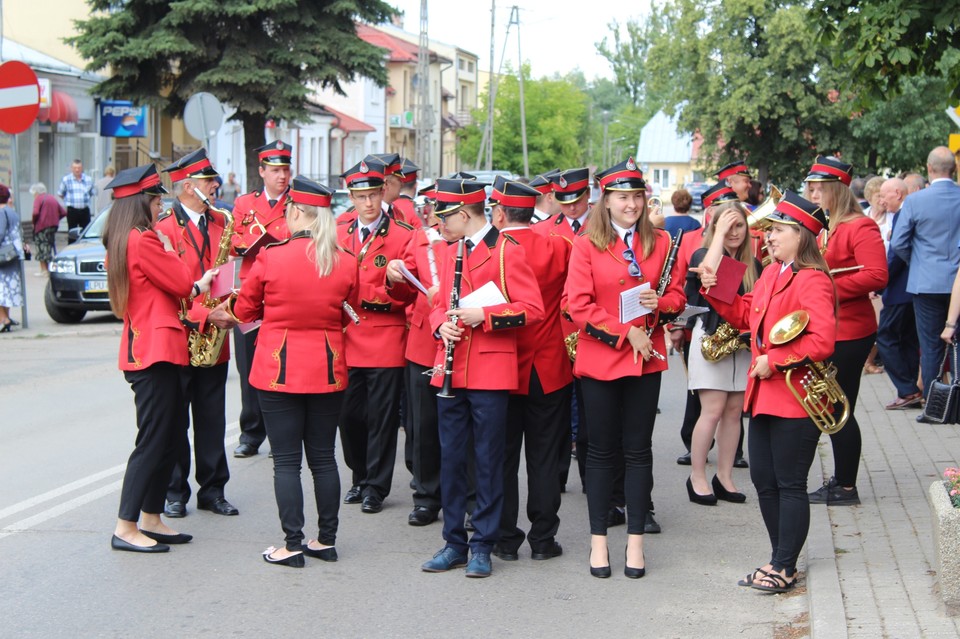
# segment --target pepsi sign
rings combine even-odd
[[[148,106],[134,106],[131,101],[109,100],[102,100],[99,105],[100,115],[100,136],[105,137],[119,137],[123,138],[138,137],[147,137]]]

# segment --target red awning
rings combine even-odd
[[[50,107],[45,109],[41,108],[37,117],[39,121],[76,123],[78,120],[78,110],[75,100],[68,94],[64,92],[55,90],[51,91]]]

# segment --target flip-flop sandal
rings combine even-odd
[[[769,576],[769,573],[760,568],[756,568],[753,572],[749,574],[744,578],[738,581],[736,585],[743,587],[752,587],[754,581],[754,577],[758,572],[762,575],[761,579],[765,577]]]
[[[752,588],[765,592],[772,593],[783,593],[788,591],[796,585],[796,577],[793,581],[787,582],[785,578],[775,572],[771,572],[759,580],[755,581],[751,584]]]

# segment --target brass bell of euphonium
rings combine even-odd
[[[748,228],[764,231],[769,229],[771,225],[768,219],[771,214],[775,211],[777,205],[783,197],[782,193],[775,185],[771,185],[770,190],[770,195],[747,216]]]

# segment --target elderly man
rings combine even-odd
[[[885,367],[886,372],[897,391],[897,397],[885,406],[888,411],[921,406],[923,395],[917,384],[920,365],[916,320],[914,314],[913,297],[906,289],[910,270],[908,264],[892,251],[888,250],[889,282],[882,295],[883,307],[880,313],[877,337],[877,347]],[[891,230],[896,227],[902,205],[907,195],[907,185],[900,178],[890,178],[883,183],[879,192],[879,202],[885,210],[893,216],[890,225]]]
[[[941,146],[931,150],[926,163],[931,186],[908,196],[904,201],[891,240],[891,248],[909,267],[906,291],[914,295],[914,308],[921,353],[921,367],[925,398],[937,374],[946,345],[939,337],[946,323],[950,292],[960,261],[960,188],[953,179],[956,169],[954,155],[948,148]],[[925,421],[922,414],[917,421]]]
[[[68,229],[78,228],[83,229],[89,224],[91,218],[90,205],[96,191],[93,180],[83,172],[83,165],[81,159],[75,159],[71,164],[70,173],[62,178],[57,195],[62,199],[67,211]],[[70,240],[71,243],[76,240]]]

